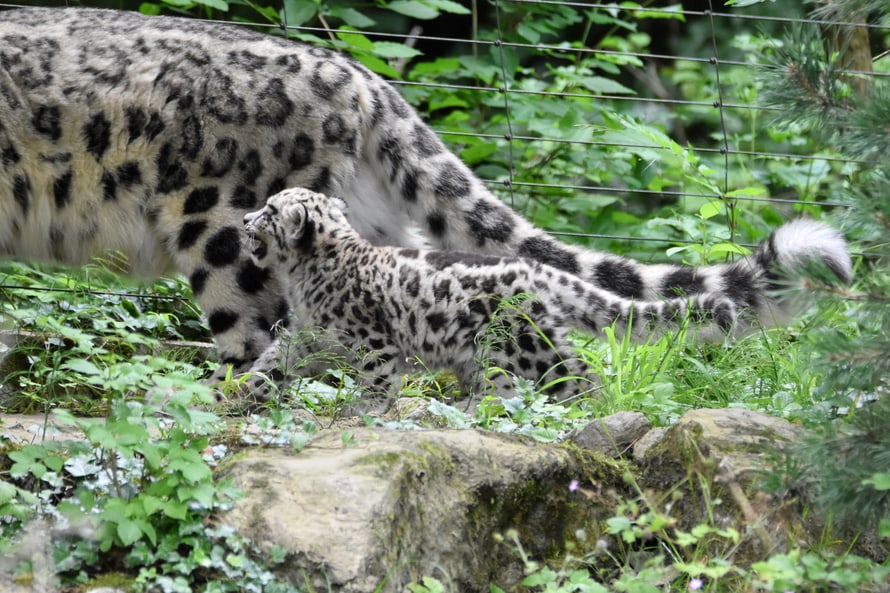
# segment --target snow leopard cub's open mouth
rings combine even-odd
[[[258,235],[253,228],[248,227],[247,231],[248,235],[247,242],[247,247],[253,257],[258,261],[260,261],[264,259],[268,253],[268,245],[265,240]]]

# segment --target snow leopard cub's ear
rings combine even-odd
[[[315,238],[315,223],[311,220],[308,209],[302,201],[290,202],[284,210],[283,208],[282,214],[286,222],[284,226],[286,243],[291,249],[300,250],[306,250],[310,249]]]
[[[283,225],[289,238],[294,237],[298,237],[302,235],[308,219],[308,212],[306,206],[298,201],[287,203],[282,210],[281,214],[286,224]]]

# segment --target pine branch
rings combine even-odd
[[[838,55],[827,48],[817,27],[796,25],[789,32],[781,45],[773,50],[773,54],[763,59],[769,65],[763,78],[762,102],[768,106],[782,108],[776,122],[781,125],[798,124],[814,132],[822,132],[825,138],[829,138],[841,129],[838,124],[844,122],[852,109],[849,87],[841,79]]]

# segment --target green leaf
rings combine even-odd
[[[720,255],[731,254],[746,255],[750,253],[750,250],[742,246],[732,243],[719,243],[710,247],[708,251],[710,257],[714,257]]]
[[[184,520],[188,513],[188,506],[185,502],[171,501],[166,501],[163,507],[163,513],[168,517],[178,520]]]
[[[632,527],[632,523],[627,517],[613,517],[605,521],[609,528],[607,533],[614,534],[618,534]]]
[[[244,563],[244,556],[236,554],[228,554],[226,557],[226,562],[231,566],[237,568],[243,567]]]
[[[348,49],[353,49],[353,48],[369,52],[374,51],[375,45],[369,38],[362,34],[353,32],[348,29],[336,31],[337,38],[341,40],[349,46]]]
[[[63,368],[86,375],[93,376],[102,375],[102,370],[97,366],[91,362],[85,359],[73,359],[65,362],[62,366]]]
[[[447,13],[465,15],[471,14],[470,10],[457,2],[450,0],[424,0],[425,3]]]
[[[17,491],[16,487],[9,483],[4,481],[0,481],[0,505],[3,505],[11,501],[15,496]]]
[[[460,70],[462,66],[460,58],[439,58],[430,62],[423,62],[416,65],[412,70],[411,76],[412,80],[425,79],[431,77],[437,77],[443,75],[450,75]]]
[[[890,490],[890,473],[875,473],[868,479],[863,480],[863,485],[871,485],[877,490]]]
[[[224,12],[228,12],[229,8],[228,3],[223,0],[194,0],[195,4],[207,6]]]
[[[144,2],[139,5],[139,12],[146,15],[150,15],[155,16],[160,15],[162,8],[161,4],[147,3]]]
[[[156,531],[152,525],[147,521],[143,519],[139,519],[134,521],[139,528],[148,538],[152,545],[155,545],[157,542],[157,535]]]
[[[482,142],[469,146],[463,150],[460,155],[463,161],[467,164],[471,166],[486,159],[497,150],[497,145],[493,142]]]
[[[685,16],[682,12],[683,8],[681,4],[669,5],[671,6],[660,7],[656,10],[634,10],[633,14],[634,18],[639,19],[651,18],[652,19],[675,19],[685,22]],[[641,8],[641,5],[635,2],[623,2],[620,6],[631,8]]]
[[[766,189],[761,187],[747,187],[731,191],[726,193],[726,196],[731,198],[738,197],[768,197],[768,193]]]
[[[438,100],[430,100],[429,111],[432,112],[440,109],[449,108],[469,108],[469,103],[454,94],[450,94],[443,98]]]
[[[139,498],[146,516],[152,515],[166,504],[164,501],[157,497],[149,495],[141,495]]]
[[[440,14],[438,10],[428,5],[415,0],[398,0],[387,5],[386,8],[398,13],[411,17],[423,20],[428,20],[436,18]]]
[[[677,545],[684,546],[688,546],[696,544],[700,538],[688,532],[680,530],[675,530],[674,535],[675,541]]]
[[[422,52],[415,49],[404,44],[384,41],[380,41],[373,44],[373,51],[375,55],[385,58],[393,58],[397,59],[406,58],[411,58],[422,55]]]
[[[635,91],[611,79],[598,76],[587,76],[579,79],[580,84],[592,92],[604,94],[623,94],[636,95]]]
[[[216,494],[216,486],[211,482],[203,482],[193,486],[180,486],[177,490],[177,495],[180,500],[184,502],[194,501],[206,508],[211,508]]]
[[[188,480],[192,483],[195,483],[209,478],[212,474],[210,468],[202,461],[195,461],[184,459],[172,460],[168,467],[170,471],[175,471],[179,472]]]
[[[385,61],[378,57],[365,52],[361,52],[354,56],[359,62],[372,71],[387,78],[396,79],[401,79],[402,77],[399,72]]]
[[[343,20],[348,25],[360,29],[366,29],[371,27],[376,24],[374,20],[368,17],[361,12],[352,8],[346,7],[344,8],[331,8],[331,14]],[[302,2],[307,5],[314,6],[309,2]]]
[[[124,546],[130,546],[141,538],[143,534],[142,530],[136,522],[129,519],[124,519],[117,523],[116,533],[119,539]]]
[[[699,213],[702,218],[706,220],[718,215],[722,213],[724,208],[723,202],[716,200],[704,204],[700,209]]]
[[[541,34],[530,25],[526,23],[520,23],[517,27],[517,32],[519,35],[530,43],[535,44],[539,43]]]
[[[288,27],[303,25],[315,17],[318,11],[318,6],[313,2],[309,2],[305,0],[285,0],[281,11],[282,21],[286,21]]]

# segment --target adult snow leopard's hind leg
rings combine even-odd
[[[645,301],[701,294],[722,294],[733,300],[738,311],[750,310],[749,322],[770,325],[783,322],[788,313],[786,303],[769,294],[769,290],[801,268],[805,268],[807,260],[820,261],[843,282],[851,279],[851,265],[846,244],[838,233],[826,225],[810,221],[795,221],[779,229],[749,257],[731,264],[695,268],[675,265],[646,265],[621,257],[561,243],[514,212],[489,191],[479,179],[454,155],[401,99],[389,96],[390,109],[399,114],[368,130],[363,156],[381,172],[379,182],[387,186],[391,195],[401,196],[402,205],[437,248],[520,256],[537,260],[578,276],[590,283],[621,297]]]

